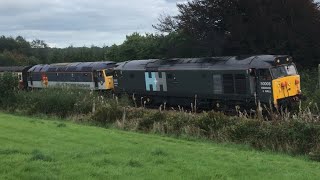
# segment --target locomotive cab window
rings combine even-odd
[[[288,76],[292,75],[296,75],[298,74],[297,71],[296,67],[292,64],[290,65],[285,65],[272,68],[271,71],[273,78],[275,79]]]
[[[260,81],[271,81],[272,79],[269,69],[260,69],[259,72],[259,77]]]
[[[103,77],[103,75],[102,71],[99,71],[98,73],[98,77]]]

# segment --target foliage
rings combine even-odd
[[[195,46],[208,52],[210,56],[230,55],[251,54],[288,54],[293,55],[300,64],[312,66],[315,62],[320,62],[320,37],[317,31],[320,26],[320,15],[319,4],[311,0],[264,0],[260,1],[244,0],[193,0],[186,3],[177,4],[179,15],[172,17],[165,16],[161,18],[159,24],[154,27],[162,32],[183,32],[198,42]]]
[[[49,114],[56,115],[60,117],[65,117],[72,114],[79,114],[90,113],[92,110],[94,96],[90,94],[90,92],[85,91],[81,90],[69,89],[48,89],[44,90],[37,90],[29,92],[19,92],[17,95],[19,102],[17,106],[18,110],[25,112],[28,114]]]
[[[114,45],[110,47],[107,51],[106,55],[107,59],[118,62],[123,61],[141,59],[151,59],[172,58],[176,58],[206,56],[205,52],[198,48],[194,48],[194,44],[197,43],[185,34],[173,32],[167,35],[157,35],[151,34],[141,35],[137,33],[127,36],[125,41],[120,45]]]
[[[3,73],[5,74],[0,74],[0,107],[4,108],[13,107],[17,100],[16,95],[16,94],[18,87],[18,78],[10,73]]]
[[[183,136],[206,139],[223,142],[230,142],[246,144],[258,149],[284,152],[292,154],[301,154],[306,155],[311,153],[314,160],[320,149],[320,138],[320,123],[317,116],[312,115],[309,109],[301,110],[294,115],[290,114],[272,114],[272,121],[264,121],[247,117],[239,117],[227,116],[222,113],[213,111],[196,114],[180,111],[163,111],[140,108],[130,108],[127,97],[122,99],[101,96],[97,93],[93,93],[88,91],[75,89],[47,89],[35,91],[27,92],[16,91],[10,92],[14,100],[5,106],[18,112],[34,115],[37,114],[54,115],[60,117],[74,117],[74,120],[96,122],[101,125],[106,126],[114,126],[121,129],[179,136]],[[317,95],[312,96],[317,98]],[[12,88],[16,87],[12,85]]]
[[[203,138],[223,142],[232,142],[244,144],[248,144],[253,147],[259,149],[277,151],[293,154],[302,154],[306,155],[320,152],[318,148],[320,143],[320,124],[317,120],[318,117],[310,117],[307,112],[301,112],[292,118],[287,119],[287,116],[278,116],[272,121],[263,121],[256,119],[252,119],[245,117],[237,117],[227,116],[218,112],[207,112],[200,114],[192,114],[184,112],[173,112],[150,110],[137,116],[131,116],[130,113],[137,114],[132,110],[127,112],[127,119],[123,120],[116,126],[123,129],[140,130],[147,132],[154,132],[162,134]],[[142,112],[138,108],[137,112]]]
[[[319,77],[318,70],[315,68],[310,69],[304,68],[301,67],[299,72],[301,80],[302,85],[301,86],[303,94],[308,97],[311,97],[310,99],[313,99],[312,96],[315,94],[314,91],[314,90],[318,88],[318,79]]]
[[[115,100],[110,100],[110,99],[106,101],[99,104],[96,111],[94,112],[92,116],[92,120],[99,122],[105,125],[114,123],[114,122],[122,117],[122,115],[123,111],[121,107]]]
[[[302,92],[305,98],[305,99],[302,103],[303,108],[306,109],[310,110],[311,112],[315,114],[319,114],[319,110],[320,100],[319,78],[319,73],[317,69],[316,68],[308,69],[307,68],[303,69],[301,68],[302,70],[300,71],[301,83]]]
[[[106,52],[109,47],[98,47],[94,46],[88,47],[75,47],[71,46],[66,48],[56,48],[50,47],[42,40],[37,39],[30,42],[26,41],[23,37],[19,36],[15,38],[2,36],[0,38],[0,66],[26,65],[44,64],[51,63],[68,62],[91,61],[99,61],[106,60]]]

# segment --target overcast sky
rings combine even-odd
[[[151,25],[157,23],[157,19],[160,14],[177,14],[176,2],[185,2],[185,0],[0,0],[0,35],[13,36],[21,35],[28,40],[39,39],[43,40],[53,47],[65,47],[70,45],[77,46],[90,46],[93,44],[99,46],[117,44],[121,44],[127,35],[137,32],[143,33],[148,32],[155,32]]]
[[[151,25],[158,23],[157,18],[162,14],[170,14],[172,15],[177,14],[176,2],[185,2],[188,0],[0,0],[0,35],[13,36],[21,35],[28,40],[39,39],[44,40],[52,47],[66,47],[70,45],[77,46],[90,46],[94,44],[99,46],[116,44],[120,44],[125,40],[125,36],[135,32],[144,33],[148,32],[151,33],[155,32]]]

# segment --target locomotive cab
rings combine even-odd
[[[258,81],[258,85],[257,92],[261,101],[265,103],[273,103],[275,107],[284,106],[290,106],[292,102],[300,100],[301,92],[300,81],[300,77],[297,70],[295,65],[290,57],[284,58],[277,58],[269,69],[259,69],[258,78],[257,76]]]
[[[96,71],[94,76],[95,86],[100,89],[104,89],[109,90],[114,88],[113,84],[113,80],[112,71],[108,69],[104,69],[100,71]]]
[[[275,105],[289,105],[293,101],[297,101],[300,99],[301,93],[300,80],[300,76],[297,71],[296,66],[292,63],[287,63],[289,64],[285,64],[279,65],[270,69],[273,78],[272,82],[273,96],[273,100]]]

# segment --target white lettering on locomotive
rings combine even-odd
[[[270,82],[260,82],[261,88],[262,93],[267,93],[271,94],[272,92],[272,83]]]
[[[263,86],[271,86],[271,82],[261,82],[260,85]]]

